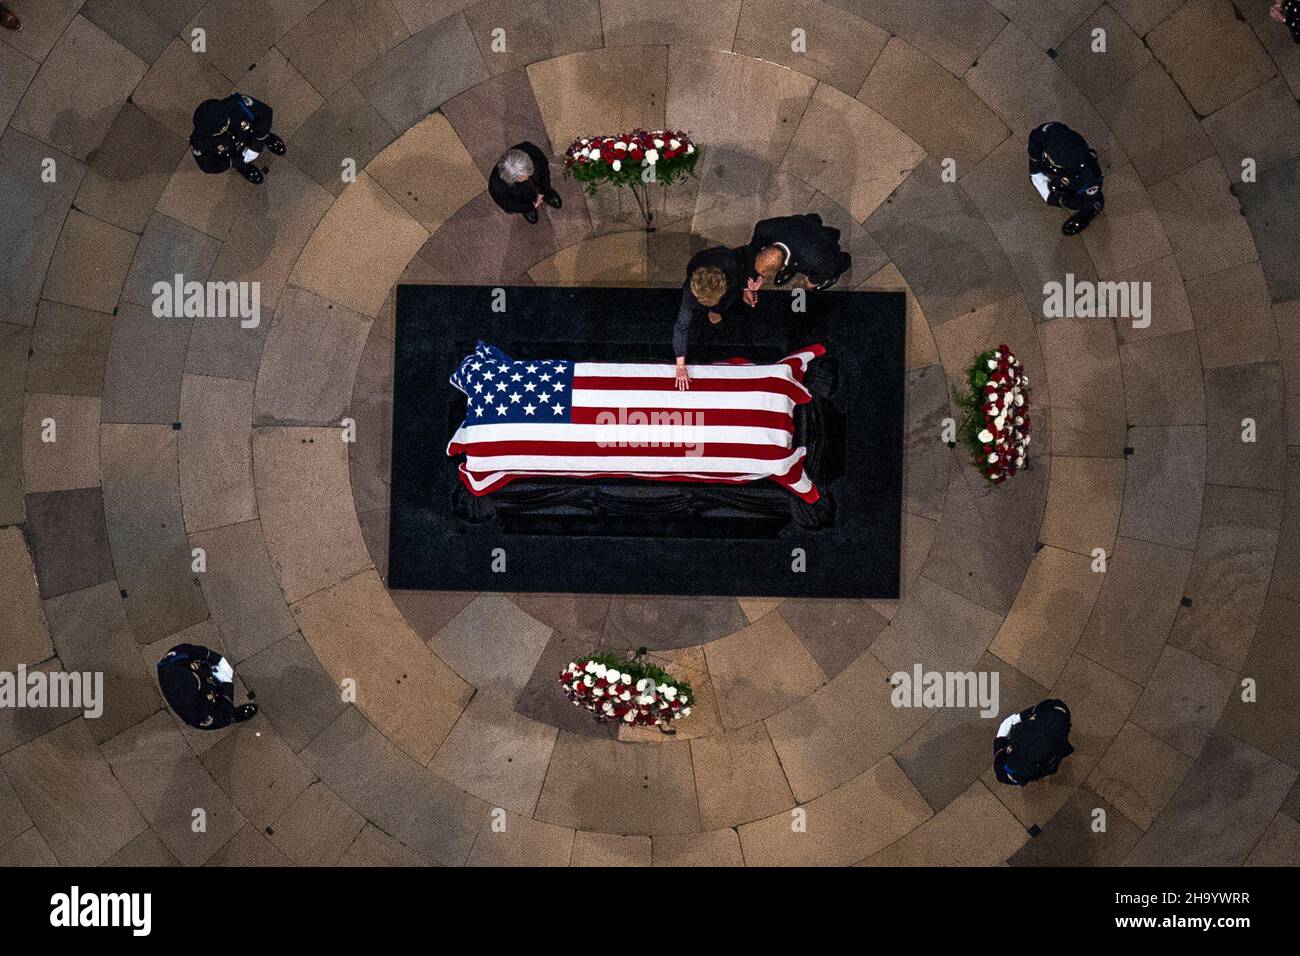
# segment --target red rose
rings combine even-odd
[[[612,146],[606,145],[601,151],[601,157],[605,162],[612,163],[616,157],[615,151]]]

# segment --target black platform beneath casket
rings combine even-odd
[[[446,446],[465,414],[465,398],[447,380],[480,338],[516,358],[672,362],[670,335],[680,289],[506,287],[504,312],[494,311],[492,287],[400,286],[397,295],[389,586],[404,589],[889,598],[898,596],[901,524],[905,298],[901,293],[847,292],[807,293],[805,313],[794,312],[789,291],[764,291],[758,307],[698,332],[690,350],[692,364],[740,357],[767,364],[815,342],[827,346],[827,356],[812,363],[805,380],[815,399],[796,410],[796,444],[808,447],[807,470],[824,496],[809,506],[770,480],[742,486],[611,479],[519,479],[484,497],[471,496],[456,477],[460,459],[446,456]]]

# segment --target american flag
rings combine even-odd
[[[807,449],[793,447],[795,406],[812,400],[802,381],[808,363],[826,351],[821,345],[812,345],[768,366],[739,362],[689,366],[690,390],[677,391],[673,365],[512,359],[498,348],[480,342],[449,379],[467,398],[466,417],[447,447],[448,456],[466,455],[458,470],[463,484],[475,495],[489,494],[519,476],[630,477],[652,480],[742,483],[771,478],[808,503],[820,495],[802,468]]]

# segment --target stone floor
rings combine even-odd
[[[0,37],[0,553],[0,666],[105,671],[107,713],[0,710],[0,864],[1072,864],[1300,864],[1300,282],[1300,50],[1267,15],[1268,0],[658,0],[9,0],[27,26]],[[742,241],[757,217],[815,209],[842,229],[856,259],[850,285],[910,292],[904,597],[876,602],[388,592],[385,577],[395,283],[674,284],[701,243]],[[503,148],[526,137],[562,151],[572,135],[633,125],[685,127],[706,147],[698,179],[678,189],[648,240],[627,202],[562,185],[566,205],[534,227],[500,217],[485,194],[485,173]],[[888,705],[886,674],[913,663],[999,671],[1007,708],[1058,695],[1074,708],[1076,752],[1052,780],[1019,791],[991,779],[988,721]],[[992,493],[938,437],[952,382],[982,345],[1014,342],[1037,384],[1035,468]],[[675,739],[599,727],[560,701],[553,675],[582,650],[640,646],[695,683],[700,705]],[[198,173],[183,143],[195,102],[237,89],[270,101],[289,147],[262,187]],[[1069,240],[1025,180],[1025,133],[1045,119],[1063,119],[1090,137],[1108,172],[1106,216]],[[151,663],[181,639],[222,648],[263,710],[253,722],[208,735],[183,728],[161,704]],[[151,316],[150,286],[173,276],[260,282],[266,319],[258,330]],[[1106,319],[1041,319],[1042,283],[1064,275],[1152,282],[1156,309],[1149,329]],[[207,808],[208,832],[190,832],[194,806]],[[357,421],[358,442],[340,442],[342,418]],[[190,549],[202,547],[208,571],[190,573]],[[1258,703],[1240,702],[1243,678],[1258,684]],[[357,681],[356,704],[339,700],[342,679]],[[807,53],[790,52],[794,29],[806,30]],[[1098,547],[1110,557],[1105,575],[1089,568]],[[190,52],[193,29],[205,30],[206,54]]]

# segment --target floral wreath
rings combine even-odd
[[[631,661],[623,661],[611,654],[590,654],[570,663],[559,676],[559,681],[573,705],[587,708],[599,722],[616,721],[635,726],[649,726],[673,721],[690,715],[695,694],[688,682],[674,678],[661,668],[642,660],[645,651],[642,647]]]
[[[638,129],[630,133],[579,138],[565,152],[565,173],[584,184],[588,192],[594,193],[598,183],[608,182],[618,186],[640,186],[649,182],[657,182],[666,186],[692,173],[701,154],[686,132],[666,130],[647,131]]]
[[[991,484],[1000,484],[1025,466],[1030,436],[1029,380],[1020,362],[1006,344],[1000,344],[997,348],[980,353],[966,373],[968,393],[956,397],[957,404],[965,411],[959,434],[971,454],[973,463]]]

